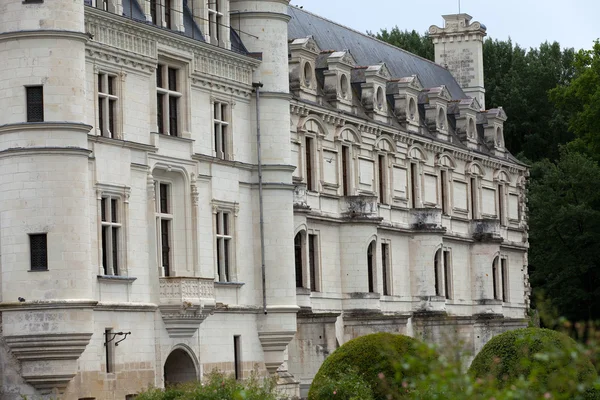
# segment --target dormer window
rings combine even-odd
[[[475,121],[471,118],[470,117],[468,124],[468,128],[467,133],[469,138],[473,138],[475,135],[476,128]]]
[[[348,98],[349,87],[349,83],[348,78],[346,74],[342,74],[340,78],[340,92],[341,96],[344,100]]]
[[[376,93],[376,104],[378,109],[381,110],[383,109],[385,99],[383,89],[380,87],[378,87]]]
[[[208,0],[208,34],[212,43],[217,45],[221,39],[220,34],[221,27],[223,24],[223,11],[222,0]]]
[[[304,82],[305,86],[309,88],[312,86],[313,74],[313,70],[312,66],[310,62],[305,62],[304,65],[304,75],[303,73],[304,78]]]
[[[409,103],[409,118],[412,122],[413,121],[416,119],[417,109],[416,100],[415,102],[414,98],[410,98]]]
[[[438,113],[438,125],[441,130],[445,129],[446,121],[446,116],[443,108],[439,108]]]

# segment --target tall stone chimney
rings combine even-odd
[[[435,47],[435,62],[445,67],[450,71],[467,95],[478,100],[483,109],[485,109],[485,96],[483,62],[483,39],[486,35],[486,27],[478,22],[471,22],[472,16],[463,13],[459,14],[444,15],[445,25],[444,29],[433,24],[428,30]]]

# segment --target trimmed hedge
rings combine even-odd
[[[499,387],[505,387],[509,385],[521,376],[536,383],[540,387],[559,392],[563,392],[583,383],[590,384],[597,376],[596,371],[588,356],[581,352],[576,342],[565,334],[552,330],[536,328],[526,328],[506,332],[491,339],[482,349],[472,362],[469,373],[476,378],[495,378]]]
[[[331,382],[338,382],[341,388],[345,375],[350,373],[366,383],[372,391],[374,400],[386,400],[389,393],[402,393],[407,391],[401,387],[403,379],[410,380],[411,376],[426,373],[427,362],[419,362],[420,367],[411,368],[407,372],[398,367],[401,363],[416,359],[426,361],[436,357],[435,353],[421,342],[413,338],[407,336],[388,333],[375,333],[354,339],[346,343],[330,355],[324,362],[313,380],[308,396],[308,400],[329,400],[333,398],[348,399],[353,397],[341,397],[331,391]]]

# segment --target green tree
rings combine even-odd
[[[597,162],[582,154],[564,149],[557,164],[546,160],[534,164],[531,169],[531,179],[529,191],[530,223],[530,274],[534,292],[542,292],[552,307],[556,308],[562,316],[574,321],[594,319],[600,319],[600,237],[600,168]]]
[[[380,32],[374,35],[370,31],[368,34],[388,43],[422,57],[432,61],[434,61],[435,55],[433,42],[428,33],[420,34],[414,30],[410,31],[406,30],[402,31],[396,26],[390,30],[385,29],[381,29]]]

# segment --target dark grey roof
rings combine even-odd
[[[288,39],[294,39],[312,36],[322,50],[334,50],[338,51],[349,50],[356,60],[358,65],[367,66],[385,62],[391,73],[393,78],[399,78],[417,75],[426,88],[446,85],[453,99],[462,99],[467,97],[448,70],[430,61],[359,32],[293,6],[288,6],[288,12],[291,17],[288,27]]]

